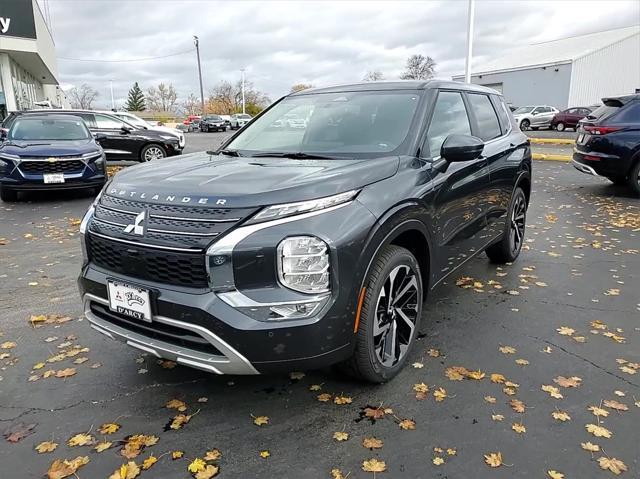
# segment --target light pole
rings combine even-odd
[[[203,86],[202,78],[201,65],[199,47],[199,41],[198,36],[193,36],[197,54],[197,61],[198,67],[199,81],[201,97],[201,115],[205,113]]]
[[[110,80],[110,85],[111,101],[112,111],[115,111],[115,106],[113,88],[113,80]]]
[[[241,82],[242,102],[242,113],[245,114],[245,70],[244,68],[240,70],[241,72]]]
[[[467,42],[467,53],[465,67],[465,83],[471,83],[471,61],[472,57],[473,35],[474,16],[475,4],[475,0],[468,0],[468,9]]]

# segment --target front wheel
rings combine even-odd
[[[145,146],[142,150],[140,155],[141,161],[146,162],[161,159],[167,156],[166,152],[162,146],[155,144],[150,144]]]
[[[503,235],[500,241],[486,249],[486,253],[490,260],[494,263],[502,264],[512,262],[519,256],[524,240],[524,236],[526,224],[527,201],[524,191],[518,186],[513,194]]]
[[[530,126],[530,121],[526,119],[525,119],[521,121],[520,125],[520,129],[524,131],[525,130],[527,130]]]
[[[557,122],[556,129],[557,131],[561,132],[565,130],[565,126],[564,123],[560,122],[558,124]]]
[[[376,257],[366,278],[364,294],[356,337],[356,346],[352,358],[343,365],[347,372],[361,379],[375,383],[383,383],[394,377],[403,367],[415,341],[422,313],[423,287],[419,264],[413,254],[405,248],[392,245],[383,248]]]

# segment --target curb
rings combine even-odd
[[[532,159],[535,160],[556,161],[569,162],[572,160],[572,156],[570,155],[546,154],[540,153],[532,153]]]
[[[571,139],[549,138],[529,138],[530,143],[537,144],[545,144],[568,145],[572,145],[575,143],[575,139]]]

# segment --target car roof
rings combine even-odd
[[[632,94],[630,95],[618,96],[608,97],[602,98],[602,102],[604,103],[608,101],[616,100],[624,104],[628,103],[635,100],[640,100],[640,94]]]
[[[471,84],[448,80],[432,79],[434,80],[408,80],[386,81],[366,82],[338,85],[321,88],[306,89],[287,96],[301,96],[312,93],[335,93],[349,91],[385,91],[404,90],[453,89],[473,92],[494,94],[502,96],[499,92],[490,88],[481,85]]]
[[[67,114],[49,114],[45,113],[45,114],[35,111],[24,111],[26,112],[21,112],[20,116],[25,115],[32,119],[50,119],[65,120],[74,119],[78,121],[83,121],[81,117],[73,115]]]

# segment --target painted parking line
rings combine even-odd
[[[572,145],[575,143],[575,139],[561,138],[528,138],[532,144],[546,144],[567,145]]]
[[[547,154],[539,153],[534,152],[532,155],[533,160],[559,161],[567,162],[571,161],[572,157],[571,155]]]

